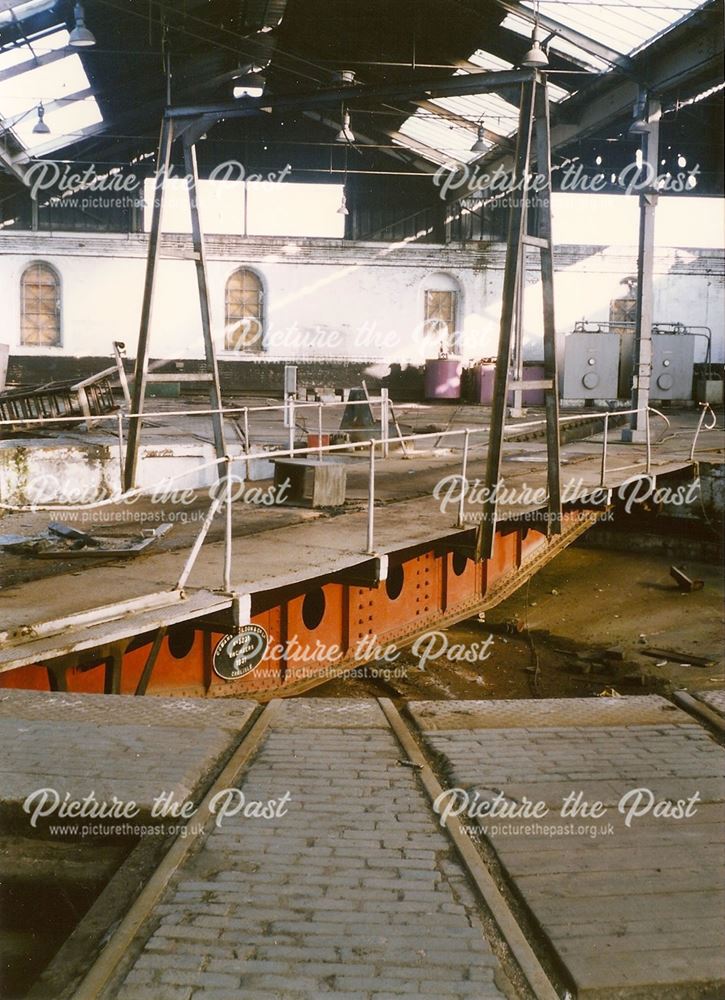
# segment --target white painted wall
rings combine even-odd
[[[437,353],[437,345],[422,339],[425,285],[445,274],[455,279],[460,291],[460,353],[468,360],[496,354],[505,248],[474,243],[460,247],[351,243],[329,240],[217,237],[207,238],[213,325],[221,357],[240,357],[223,352],[224,292],[226,280],[237,266],[250,266],[261,276],[265,289],[267,354],[275,358],[338,358],[418,362]],[[130,357],[135,353],[145,270],[146,236],[12,233],[0,235],[0,342],[9,343],[12,355],[51,353],[47,349],[20,347],[20,279],[26,264],[38,259],[50,262],[62,277],[63,346],[54,351],[70,355],[110,356],[112,340],[124,340]],[[655,262],[655,319],[711,327],[714,335],[713,360],[725,360],[724,276],[725,254],[719,250],[660,249]],[[556,291],[557,329],[566,334],[578,318],[608,320],[610,300],[623,294],[622,278],[637,272],[634,248],[571,246],[557,248]],[[203,357],[194,265],[183,258],[191,249],[187,236],[165,237],[152,332],[152,357],[193,358]],[[525,317],[527,357],[541,357],[540,285],[532,256]]]

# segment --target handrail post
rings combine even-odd
[[[217,492],[208,511],[198,535],[193,545],[175,588],[178,591],[182,591],[187,581],[194,566],[197,557],[211,526],[214,518],[219,510],[223,501],[223,495],[218,480],[216,486]]]
[[[318,406],[318,456],[320,460],[322,460],[323,454],[322,438],[323,420],[323,404],[321,401]]]
[[[232,491],[231,458],[228,454],[225,459],[226,477],[226,509],[225,538],[224,565],[224,592],[231,593],[232,540]]]
[[[249,408],[244,406],[243,415],[243,429],[245,445],[245,450],[247,458],[245,465],[245,471],[246,479],[250,480],[250,465],[249,456],[251,451],[251,447],[249,427]]]
[[[608,439],[609,413],[607,412],[604,417],[604,424],[603,441],[601,465],[600,480],[600,486],[604,488],[606,480],[606,471],[607,453]]]
[[[697,443],[698,438],[702,428],[706,414],[711,408],[709,403],[705,402],[700,404],[702,410],[693,440],[689,458],[690,462],[694,462]]]
[[[386,388],[381,388],[381,425],[382,453],[384,458],[389,458],[389,414],[388,410],[389,400],[389,390]]]
[[[461,480],[461,491],[457,527],[462,528],[464,524],[465,501],[467,490],[467,472],[469,448],[470,429],[465,429],[464,434]]]
[[[120,494],[124,494],[124,464],[125,460],[124,453],[123,422],[123,415],[120,410],[117,414],[117,427],[119,454],[120,470]]]
[[[369,462],[368,506],[367,533],[367,554],[372,555],[374,552],[374,513],[375,491],[375,440],[370,440],[369,445],[370,449]]]
[[[646,409],[645,431],[646,429],[646,472],[649,476],[651,468],[651,441],[650,410],[649,405]]]
[[[288,401],[289,438],[289,446],[290,458],[294,457],[294,444],[296,424],[295,415],[295,401],[294,397],[290,395]]]

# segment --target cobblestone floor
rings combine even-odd
[[[573,980],[579,997],[722,997],[725,993],[725,825],[725,752],[699,724],[660,698],[577,699],[537,702],[422,704],[410,706],[432,750],[443,757],[451,786],[492,803],[500,793],[511,806],[542,801],[549,811],[541,818],[489,817],[472,822],[473,835],[489,841],[521,900]],[[562,803],[573,793],[581,794],[579,815],[562,816]],[[673,804],[692,800],[691,817],[671,812]],[[584,803],[603,803],[600,817],[584,815]]]
[[[286,702],[241,785],[247,800],[267,800],[290,794],[286,815],[270,820],[227,818],[171,884],[144,947],[120,986],[107,994],[121,1000],[247,1000],[278,997],[287,1000],[380,1000],[403,997],[437,1000],[502,998],[494,979],[498,964],[485,940],[472,895],[459,864],[450,857],[449,846],[411,769],[398,765],[401,751],[376,703]]]
[[[247,804],[264,803],[269,816],[229,815],[199,838],[161,894],[97,1000],[390,1000],[408,997],[424,1000],[494,1000],[515,995],[490,942],[478,900],[444,829],[376,701],[298,698],[281,703],[237,785]],[[714,1000],[725,995],[725,824],[725,751],[702,724],[661,697],[645,697],[493,702],[417,702],[407,707],[446,789],[476,805],[498,803],[499,816],[458,816],[506,894],[512,911],[545,962],[579,999],[598,1000]],[[88,789],[150,801],[162,787],[182,799],[237,746],[254,707],[249,703],[3,692],[0,698],[2,805],[17,805],[26,790],[54,782],[78,795]]]
[[[110,801],[114,795],[125,802],[134,801],[142,812],[147,812],[158,795],[167,790],[178,800],[186,800],[200,780],[231,745],[257,706],[249,701],[217,702],[185,699],[141,698],[105,695],[74,695],[14,690],[0,691],[0,805],[18,808],[29,794],[43,788],[53,788],[60,796],[80,800],[92,792],[98,801]]]

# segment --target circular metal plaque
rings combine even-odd
[[[252,672],[262,660],[268,648],[269,638],[264,628],[254,624],[249,624],[242,627],[238,633],[224,636],[215,649],[213,659],[213,669],[218,676],[225,680],[235,680]]]

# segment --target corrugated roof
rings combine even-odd
[[[624,55],[631,55],[703,5],[703,0],[645,0],[641,3],[624,0],[605,2],[598,0],[540,0],[539,7],[541,13],[602,43]],[[535,5],[531,0],[523,0],[523,6],[533,10]]]
[[[610,64],[599,58],[582,48],[556,36],[547,42],[548,48],[553,51],[573,60],[577,64],[588,70],[596,72],[606,72],[611,68]],[[532,28],[531,22],[525,18],[515,14],[508,14],[502,23],[502,27],[510,30],[527,39],[531,38]]]
[[[598,0],[540,0],[539,7],[541,14],[625,56],[631,56],[705,4],[708,0],[645,0],[641,3],[618,0],[603,3]],[[428,146],[433,152],[429,155],[423,150],[422,155],[437,163],[453,160],[469,162],[477,156],[470,151],[476,136],[469,129],[443,118],[437,121],[429,112],[417,112],[402,125],[400,133]],[[517,131],[518,109],[495,93],[474,96],[436,99],[428,103],[475,123],[482,122],[501,135],[510,136]],[[611,64],[579,45],[553,34],[546,43],[550,49],[589,72],[603,73],[611,70]],[[513,64],[492,53],[478,48],[467,61],[487,71],[512,70]],[[532,31],[531,21],[517,14],[508,13],[502,22],[502,27],[528,39]],[[556,103],[564,101],[570,92],[550,82],[550,99]],[[523,0],[523,5],[533,12],[536,6],[532,0]]]
[[[466,128],[439,117],[430,111],[419,110],[403,123],[399,131],[400,135],[409,137],[417,143],[421,143],[432,151],[430,155],[418,147],[410,146],[432,162],[443,163],[451,160],[467,163],[476,156],[471,150],[476,135]]]

